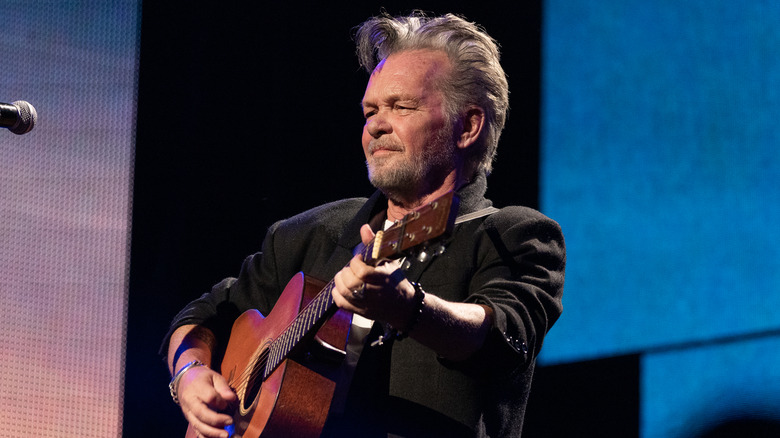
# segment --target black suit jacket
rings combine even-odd
[[[494,310],[494,324],[482,349],[469,360],[458,362],[447,361],[411,339],[378,348],[365,348],[357,367],[345,416],[330,419],[326,429],[327,434],[338,436],[348,433],[354,436],[484,436],[499,437],[520,435],[534,364],[545,334],[560,315],[565,263],[564,241],[558,224],[536,211],[525,207],[506,207],[491,215],[457,225],[451,237],[445,241],[446,252],[425,263],[413,263],[407,273],[408,278],[421,284],[425,291],[447,300],[485,304]],[[268,230],[261,252],[247,258],[238,277],[224,280],[205,295],[189,304],[174,320],[169,334],[180,325],[197,323],[209,326],[225,345],[233,320],[243,311],[254,308],[268,314],[290,278],[299,271],[327,281],[351,259],[354,247],[360,243],[359,227],[382,214],[387,202],[378,191],[370,199],[354,198],[326,204],[275,224]],[[461,215],[491,205],[484,195],[486,187],[485,177],[481,176],[461,190]],[[382,332],[376,326],[368,342]]]

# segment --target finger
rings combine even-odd
[[[366,284],[361,276],[365,269],[366,265],[362,261],[362,255],[355,255],[348,265],[339,272],[334,279],[337,287],[339,288],[339,292],[348,298],[350,294],[357,290],[361,290]]]
[[[186,417],[187,411],[201,422],[207,425],[220,428],[232,423],[232,417],[224,413],[217,412],[217,409],[224,409],[228,407],[228,402],[221,398],[215,393],[207,395],[204,399],[188,400],[186,404],[182,403],[182,408],[185,412]]]
[[[195,409],[191,411],[185,411],[185,417],[199,435],[210,438],[228,438],[228,433],[224,429],[224,425],[218,422],[215,424],[210,423],[211,417],[213,415],[220,415],[207,408],[202,409]],[[205,415],[205,418],[198,416],[200,415]]]
[[[370,226],[366,224],[365,224],[361,227],[360,231],[361,239],[364,245],[367,245],[374,239],[375,235]]]
[[[336,274],[333,281],[334,286],[331,292],[335,304],[341,308],[352,311],[352,306],[349,301],[351,298],[351,289],[347,286],[344,278],[349,276],[348,268],[344,268]]]
[[[365,296],[365,285],[352,273],[351,269],[347,266],[334,277],[334,287],[331,293],[335,304],[340,308],[354,313],[363,314],[365,310],[366,303]]]
[[[364,283],[371,281],[367,281],[369,277],[373,272],[373,268],[365,263],[361,254],[358,254],[350,260],[348,267],[355,279],[355,283],[347,283],[348,285],[352,285],[356,287],[362,287]]]
[[[224,377],[221,375],[215,375],[215,377],[213,380],[214,384],[214,388],[218,394],[219,398],[225,402],[227,406],[220,407],[220,409],[224,409],[238,400],[237,396],[233,389],[228,384]]]
[[[204,423],[196,419],[194,421],[190,420],[191,425],[197,433],[199,437],[200,436],[207,438],[229,438],[229,433],[223,428],[217,428]]]
[[[334,277],[333,281],[334,285],[333,292],[334,294],[339,295],[346,298],[346,293],[349,289],[345,281],[344,277],[348,275],[345,271],[347,269],[343,269],[337,273]]]
[[[225,426],[232,423],[232,416],[216,411],[228,408],[233,401],[237,398],[226,382],[223,376],[205,367],[200,367],[189,372],[180,383],[179,391],[182,410],[188,420],[198,430],[204,432],[206,436],[222,436],[221,432],[215,435],[214,431],[220,431]]]
[[[229,434],[226,430],[214,428],[206,425],[201,425],[190,423],[196,432],[198,437],[211,438],[228,438]]]
[[[342,309],[354,312],[354,307],[344,296],[341,292],[334,287],[331,292],[333,300],[335,305],[341,309]]]

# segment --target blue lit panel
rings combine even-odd
[[[642,381],[641,436],[647,438],[687,438],[699,436],[725,424],[743,422],[742,437],[770,436],[766,430],[760,434],[746,430],[748,421],[780,421],[780,335],[758,339],[648,355],[642,361]]]
[[[780,56],[780,3],[767,1],[736,2],[699,0],[654,2],[613,0],[599,2],[548,0],[544,7],[542,121],[540,201],[543,211],[560,222],[567,238],[568,260],[563,315],[546,340],[540,363],[550,364],[626,354],[641,353],[640,437],[692,437],[730,419],[753,418],[776,420],[780,408],[780,220]]]
[[[560,222],[567,238],[568,260],[563,317],[549,335],[541,359],[546,364],[642,351],[649,348],[780,328],[780,130],[778,124],[780,109],[780,3],[765,1],[741,3],[721,1],[613,1],[598,2],[550,0],[544,6],[541,204],[543,211]]]

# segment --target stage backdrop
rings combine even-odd
[[[130,193],[133,157],[139,1],[0,1],[2,76],[0,80],[0,100],[7,103],[27,99],[38,110],[39,120],[33,131],[21,137],[0,129],[0,435],[7,437],[115,437],[121,435],[128,266]]]
[[[641,355],[641,437],[689,437],[730,419],[771,419],[780,415],[780,178],[780,132],[777,125],[780,108],[780,3],[772,1],[640,0],[579,1],[549,0],[544,5],[542,124],[540,200],[543,211],[561,222],[567,239],[568,257],[564,316],[545,342],[542,364],[553,364],[637,353]]]

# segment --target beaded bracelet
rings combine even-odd
[[[420,285],[410,281],[416,291],[413,298],[414,302],[414,309],[407,324],[406,328],[403,332],[397,329],[388,324],[386,326],[385,334],[379,336],[379,338],[371,343],[371,347],[383,346],[386,340],[395,340],[400,341],[408,337],[408,334],[420,320],[425,305],[424,301],[425,297],[425,293]]]
[[[414,303],[414,309],[404,330],[395,330],[395,340],[404,340],[419,321],[423,312],[425,305],[424,298],[425,300],[425,293],[419,283],[411,282],[414,288],[415,292],[413,299]]]

